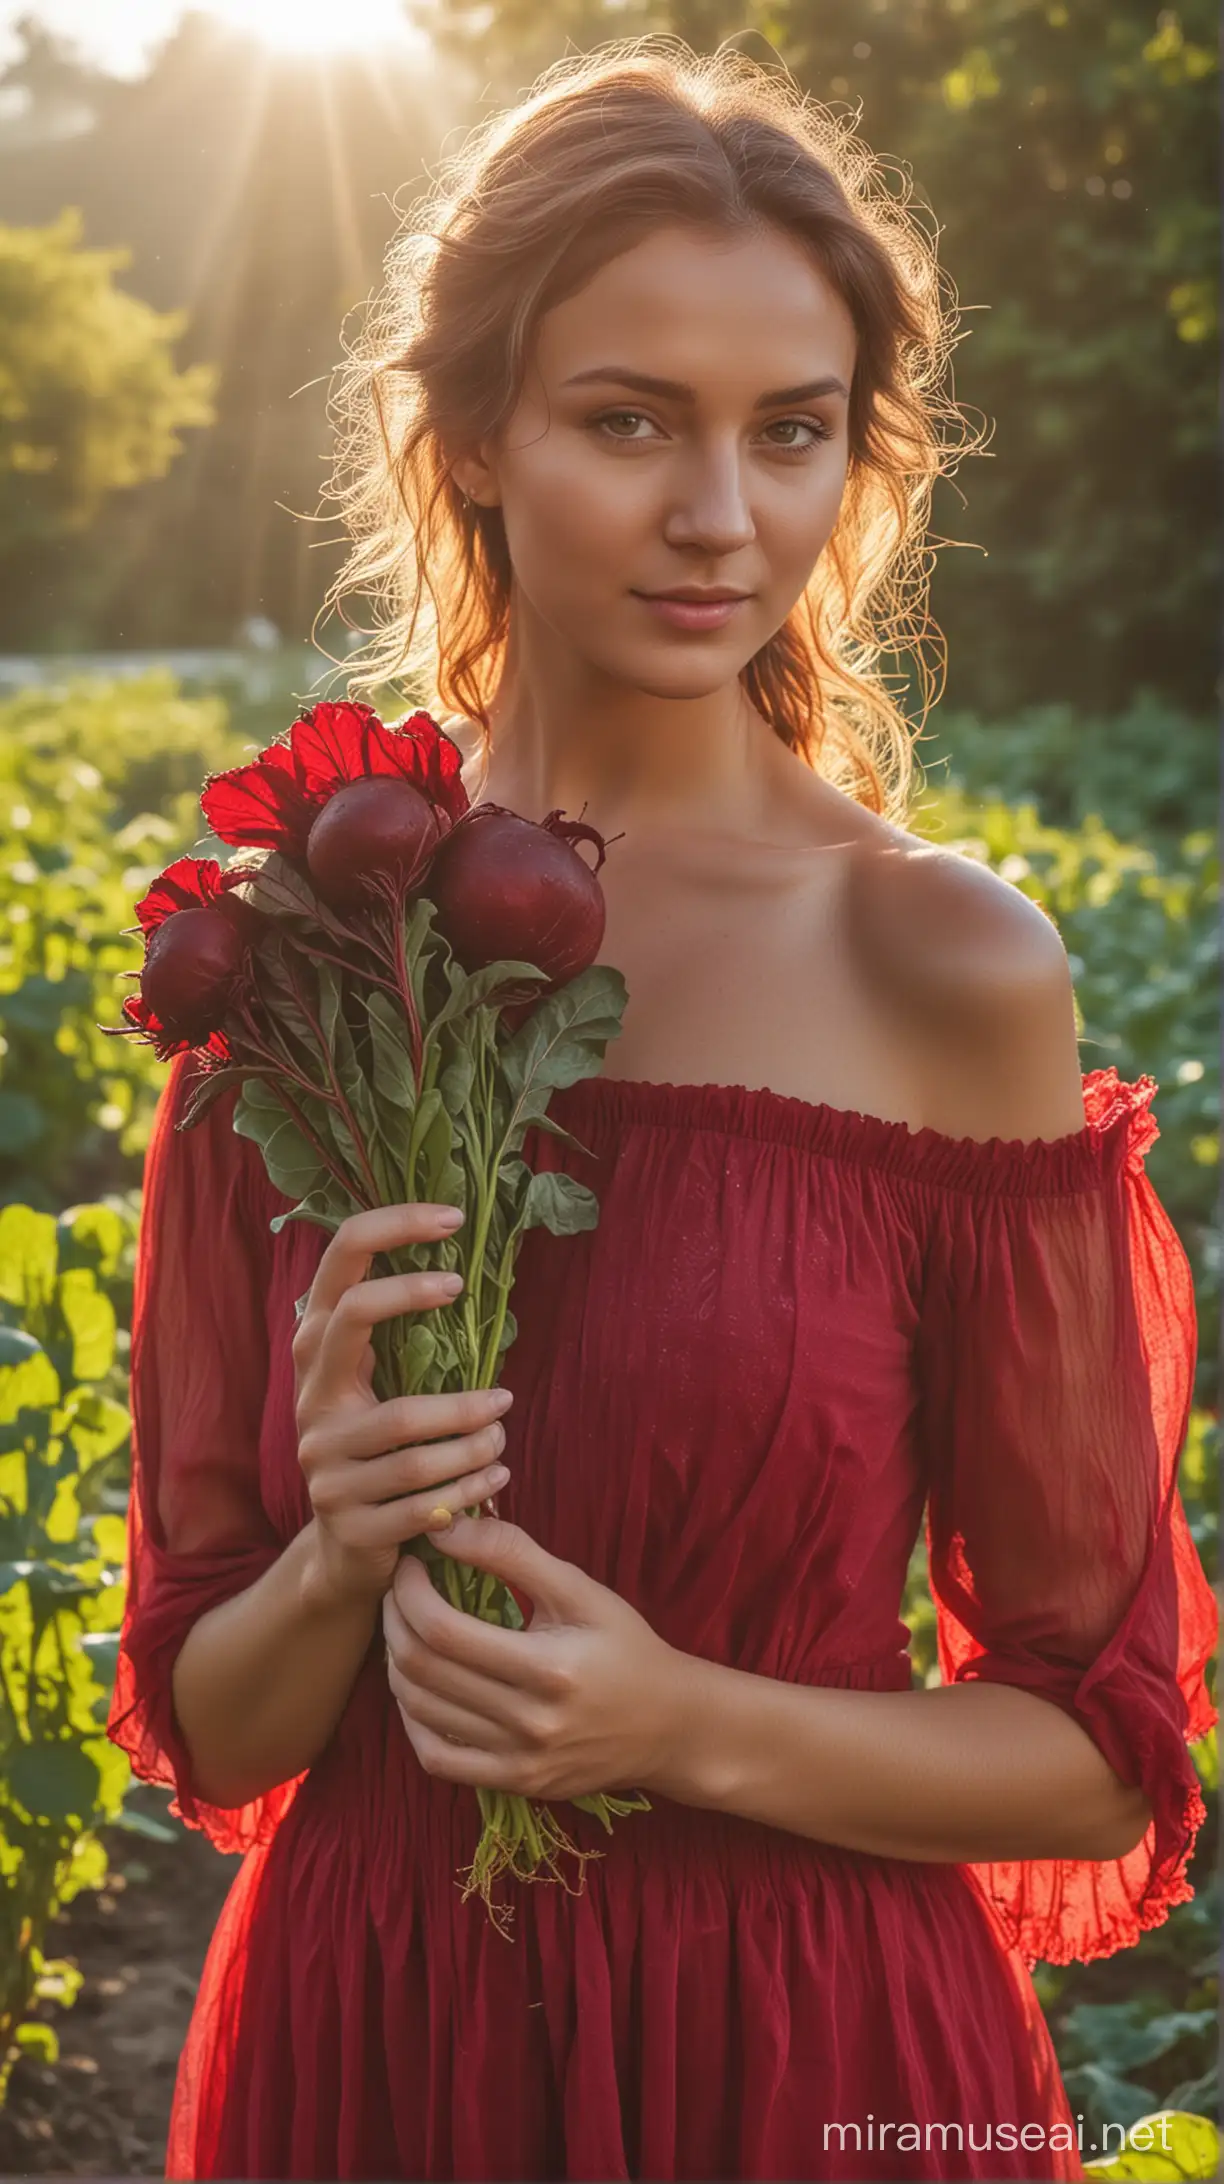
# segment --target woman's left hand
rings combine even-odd
[[[390,1686],[417,1757],[430,1776],[544,1800],[626,1789],[662,1789],[675,1774],[691,1657],[669,1646],[628,1602],[575,1565],[551,1554],[520,1527],[496,1517],[459,1515],[445,1532],[429,1535],[435,1545],[461,1562],[504,1578],[535,1606],[530,1628],[510,1631],[455,1608],[437,1592],[419,1556],[404,1555],[384,1600],[383,1621]]]

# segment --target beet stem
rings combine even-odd
[[[296,978],[290,971],[290,981],[296,1000],[314,1035],[334,1093],[332,1103],[341,1114],[352,1140],[368,1196],[367,1204],[376,1205],[380,1202],[379,1186],[370,1166],[361,1132],[339,1081],[330,1047],[320,1023]]]
[[[298,1108],[291,1095],[282,1086],[278,1086],[277,1091],[295,1124],[316,1151],[333,1177],[350,1197],[357,1197],[351,1177],[332,1158],[315,1134],[312,1127]],[[379,1203],[376,1193],[367,1203],[367,1208]]]
[[[331,963],[351,977],[354,972],[354,965],[347,959],[312,944],[308,947],[302,947],[300,952],[315,960]],[[388,992],[397,998],[401,998],[399,987],[394,981],[379,974],[362,968],[356,973],[361,979]],[[381,954],[371,943],[360,936],[355,936],[367,951],[377,957]],[[293,946],[299,945],[291,940],[289,944]]]
[[[404,945],[404,903],[398,898],[389,905],[388,916],[391,933],[391,956],[398,993],[408,1019],[411,1057],[418,1100],[420,1096],[424,1053],[424,1041],[411,977],[407,963]]]
[[[521,1233],[521,1225],[507,1239],[495,1279],[495,1291],[496,1299],[487,1358],[483,1364],[478,1384],[492,1386],[496,1379],[500,1340],[508,1307],[518,1240]]]
[[[261,1066],[261,1074],[272,1080],[272,1086],[295,1125],[316,1153],[321,1163],[349,1196],[356,1196],[351,1179],[344,1168],[338,1165],[329,1148],[320,1139],[286,1087],[285,1078],[312,1094],[318,1091],[316,1085],[295,1067],[285,1068],[278,1061],[275,1054],[263,1044],[249,1011],[244,1004],[239,1014],[248,1042]],[[269,1010],[269,1021],[276,1023]]]

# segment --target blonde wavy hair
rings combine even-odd
[[[792,78],[728,45],[705,57],[674,36],[618,40],[548,67],[522,101],[475,128],[407,216],[357,340],[348,345],[331,395],[338,453],[329,489],[352,543],[323,608],[354,630],[349,604],[360,599],[374,619],[363,646],[345,662],[353,695],[402,686],[414,702],[476,721],[489,756],[489,704],[500,678],[508,632],[512,574],[500,509],[466,503],[449,472],[458,452],[494,435],[516,407],[536,321],[614,257],[665,222],[740,232],[769,224],[801,242],[852,313],[858,352],[849,407],[849,469],[838,522],[795,609],[742,671],[741,682],[776,735],[824,776],[874,812],[904,819],[913,782],[913,745],[944,682],[944,640],[926,605],[934,556],[928,516],[934,479],[978,445],[950,389],[956,301],[904,171],[874,156],[848,119],[800,92]],[[915,668],[922,716],[911,724],[889,687],[884,658],[909,657]]]

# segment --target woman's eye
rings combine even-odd
[[[765,429],[768,434],[783,434],[789,437],[774,438],[770,444],[778,452],[804,454],[810,452],[812,447],[832,438],[832,428],[819,418],[798,416],[776,420]],[[591,422],[596,431],[623,444],[643,442],[654,433],[653,421],[644,413],[628,409],[619,409],[598,414]]]
[[[627,420],[632,424],[644,424],[649,426],[650,420],[641,413],[630,410],[618,410],[604,413],[592,421],[599,428],[608,430],[612,438],[623,440],[635,439],[642,435],[611,429],[615,425]]]
[[[804,433],[811,435],[810,439],[790,438],[774,441],[773,445],[783,452],[808,452],[813,445],[829,440],[832,436],[831,428],[820,419],[809,417],[793,417],[776,420],[767,430],[771,432]]]

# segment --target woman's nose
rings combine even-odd
[[[664,528],[666,541],[671,545],[697,547],[712,554],[727,554],[753,541],[755,526],[746,491],[740,451],[736,448],[707,453],[697,460],[673,497]]]

